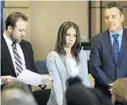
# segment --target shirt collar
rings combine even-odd
[[[11,38],[8,37],[4,31],[3,36],[5,40],[8,45],[12,46],[13,40],[12,42]]]
[[[121,28],[118,32],[114,33],[114,32],[109,31],[110,35],[111,38],[113,36],[111,35],[118,34],[121,36],[123,35],[123,28]]]

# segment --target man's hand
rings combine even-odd
[[[13,82],[17,81],[17,78],[13,77],[9,75],[5,76],[1,76],[0,79],[1,77],[1,85],[4,84],[9,84]]]
[[[111,89],[113,85],[113,83],[109,83],[108,86],[109,84],[110,89],[108,89],[110,92],[111,94]]]
[[[42,77],[43,77],[42,82],[43,83],[38,86],[42,89],[44,89],[48,86],[47,85],[51,84],[52,80],[50,75],[48,74],[43,74]]]
[[[52,81],[52,79],[50,75],[45,74],[41,75],[43,76],[42,84],[49,85]]]
[[[113,86],[113,83],[111,83],[107,84],[111,87]]]

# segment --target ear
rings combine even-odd
[[[124,16],[125,15],[121,14],[122,23],[124,20]]]
[[[8,26],[8,29],[7,30],[11,33],[13,29],[12,30],[12,26]]]

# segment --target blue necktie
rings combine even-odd
[[[117,64],[118,59],[119,55],[119,45],[118,38],[119,34],[114,34],[113,37],[114,41],[113,39],[113,57],[116,64]]]

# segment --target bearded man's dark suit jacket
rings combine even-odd
[[[10,76],[16,77],[16,76],[13,63],[12,60],[9,50],[4,38],[3,37],[2,35],[1,37],[1,75],[3,76],[8,75],[12,75]],[[33,55],[33,51],[31,45],[28,41],[22,40],[20,43],[21,48],[24,54],[25,64],[26,62],[26,68],[35,72],[37,72],[34,61]]]
[[[95,88],[99,89],[106,96],[108,96],[105,99],[110,97],[111,94],[110,94],[109,90],[108,90],[110,86],[107,84],[112,83],[117,79],[120,78],[127,77],[127,29],[123,29],[123,33],[121,45],[119,59],[117,64],[115,64],[113,57],[113,53],[111,41],[109,31],[106,31],[101,34],[98,35],[93,37],[91,42],[92,46],[91,45],[90,62],[90,72],[93,76],[95,80]],[[108,103],[106,104],[108,105]]]

